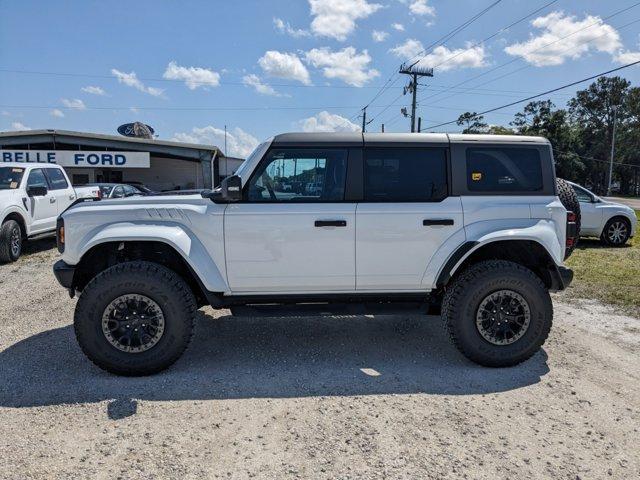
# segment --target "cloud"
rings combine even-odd
[[[295,38],[306,37],[312,36],[309,31],[302,29],[295,29],[288,23],[279,18],[273,18],[274,28],[280,33],[289,35]]]
[[[13,122],[11,125],[11,130],[16,131],[32,130],[31,129],[31,128],[25,125],[20,122]]]
[[[614,55],[622,46],[619,33],[611,26],[604,23],[600,17],[588,15],[582,20],[578,20],[575,16],[568,15],[560,11],[556,11],[535,19],[530,24],[536,28],[542,29],[542,33],[537,36],[532,35],[527,41],[507,46],[504,50],[508,55],[521,56],[529,63],[539,67],[559,65],[563,64],[567,58],[577,59],[592,50],[608,53]],[[566,38],[562,37],[572,34]]]
[[[407,39],[404,43],[397,46],[389,50],[392,53],[401,58],[408,60],[413,58],[420,53],[424,51],[423,45],[419,40],[413,39]]]
[[[140,91],[148,94],[154,96],[162,96],[163,90],[159,88],[153,87],[148,87],[143,84],[137,77],[136,73],[132,71],[133,72],[128,73],[120,71],[116,69],[112,69],[111,72],[118,80],[118,82],[134,88]]]
[[[175,61],[171,61],[168,65],[163,75],[163,79],[174,80],[183,80],[185,84],[190,90],[194,90],[200,87],[204,88],[209,87],[218,87],[220,80],[220,74],[212,70],[200,67],[189,67],[179,66]]]
[[[11,115],[10,112],[6,111],[7,110],[3,110],[1,113],[2,116],[9,116]]]
[[[50,115],[54,117],[61,118],[65,117],[64,113],[59,109],[53,109],[50,111]]]
[[[311,10],[311,14],[314,18],[311,24],[311,29],[316,35],[329,37],[343,42],[351,32],[355,29],[357,20],[366,18],[374,13],[383,6],[375,3],[369,3],[368,0],[309,0]]]
[[[409,2],[409,9],[412,14],[420,16],[435,16],[435,8],[429,5],[428,4],[428,0],[414,0]]]
[[[326,111],[322,111],[316,115],[304,119],[298,122],[298,126],[305,132],[356,132],[360,131],[360,127],[346,118],[336,114],[332,114]]]
[[[105,96],[106,94],[105,90],[98,86],[85,86],[87,87],[82,87],[81,90],[86,93],[93,94],[91,95]]]
[[[72,99],[62,98],[61,101],[64,106],[71,109],[80,110],[85,110],[86,106],[82,100],[78,99]]]
[[[428,67],[436,67],[441,71],[445,71],[463,68],[478,68],[486,66],[486,53],[483,45],[472,46],[472,42],[468,42],[464,48],[450,49],[444,46],[439,46],[433,49],[429,54],[420,57],[419,66]],[[397,56],[406,60],[413,59],[424,51],[423,45],[420,41],[413,39],[408,39],[405,43],[397,46],[390,51]]]
[[[614,61],[621,64],[626,64],[635,62],[640,61],[640,51],[635,52],[629,51],[619,51],[614,57]]]
[[[251,74],[243,76],[242,81],[244,85],[248,86],[253,87],[256,92],[260,94],[279,97],[286,96],[278,92],[270,85],[263,82],[260,77],[254,74]]]
[[[190,132],[182,133],[176,133],[171,140],[175,141],[202,144],[209,144],[218,146],[220,148],[224,148],[225,134],[224,129],[217,128],[211,125],[203,127],[194,127]],[[250,154],[259,143],[257,139],[237,126],[235,129],[227,132],[227,155],[244,158]]]
[[[277,51],[267,51],[258,61],[258,63],[265,73],[270,76],[285,79],[295,80],[307,85],[311,85],[310,75],[306,68],[298,56],[293,53],[284,53]]]
[[[367,69],[371,59],[366,49],[358,54],[355,48],[350,46],[338,51],[332,51],[327,47],[312,49],[305,54],[305,60],[317,68],[322,68],[323,74],[326,78],[337,78],[350,85],[361,87],[373,78],[379,76],[379,72],[374,69]]]
[[[399,23],[394,23],[390,25],[394,30],[402,32],[405,31],[405,28],[403,24]]]
[[[387,32],[383,31],[373,30],[371,35],[374,42],[381,42],[385,41],[388,37],[389,35]]]

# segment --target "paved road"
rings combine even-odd
[[[637,210],[640,210],[640,198],[637,197],[635,198],[613,197],[605,197],[605,199],[611,201],[621,203],[629,206]]]

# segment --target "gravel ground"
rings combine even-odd
[[[206,308],[199,313],[196,337],[184,357],[170,370],[149,378],[119,378],[102,372],[85,359],[76,344],[70,324],[75,303],[56,283],[50,268],[57,255],[50,240],[31,244],[29,253],[14,264],[0,266],[0,475],[4,478],[408,478],[578,478],[640,478],[640,320],[615,314],[594,301],[571,306],[559,296],[555,297],[556,323],[543,351],[524,364],[511,369],[486,369],[468,362],[451,347],[437,318],[424,317],[263,319],[237,318]]]

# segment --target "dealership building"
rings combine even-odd
[[[59,130],[31,130],[12,132],[0,132],[0,163],[21,161],[57,163],[63,167],[74,185],[93,183],[118,183],[139,182],[156,191],[211,188],[218,185],[220,180],[233,173],[244,160],[225,156],[216,146],[149,139]]]

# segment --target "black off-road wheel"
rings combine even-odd
[[[614,217],[607,222],[601,234],[601,241],[606,245],[614,247],[623,247],[630,237],[631,233],[631,224],[625,217]]]
[[[442,306],[442,315],[446,328],[453,343],[460,352],[474,362],[487,367],[509,367],[525,361],[537,352],[546,340],[552,325],[553,310],[551,298],[541,279],[528,269],[514,262],[499,260],[489,260],[473,265],[461,273],[446,290]]]
[[[20,256],[22,252],[23,235],[19,224],[14,220],[6,220],[0,228],[0,262],[7,263],[16,261]]]
[[[565,209],[573,212],[576,216],[577,236],[572,246],[565,249],[565,260],[572,254],[576,247],[579,239],[581,223],[581,210],[577,195],[571,185],[564,179],[557,178],[556,181],[558,196]]]
[[[152,262],[136,261],[115,265],[96,276],[85,288],[80,296],[75,311],[74,326],[77,339],[85,355],[97,366],[111,373],[126,376],[140,376],[153,374],[168,368],[183,354],[193,336],[195,315],[197,309],[194,295],[183,279],[173,271]]]

